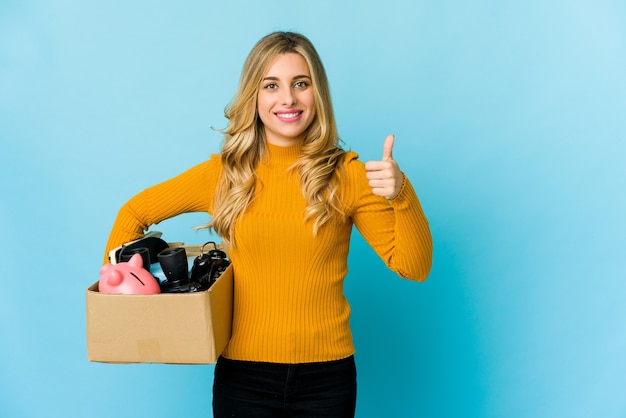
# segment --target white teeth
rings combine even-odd
[[[299,114],[299,112],[295,113],[281,113],[277,115],[282,118],[289,119],[296,118]]]

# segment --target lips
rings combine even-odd
[[[301,111],[292,111],[288,112],[276,112],[275,114],[279,120],[286,122],[290,122],[298,120],[301,116],[303,112]]]

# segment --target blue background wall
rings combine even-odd
[[[163,2],[141,1],[3,0],[0,4],[0,254],[0,417],[181,417],[210,416],[212,366],[106,365],[86,361],[84,289],[96,280],[105,242],[118,208],[137,191],[176,174],[218,150],[222,139],[211,127],[224,128],[223,108],[234,92],[244,58],[257,39],[275,29],[300,30],[312,39],[326,63],[342,138],[366,160],[380,157],[385,134],[396,133],[395,156],[416,187],[430,221],[436,248],[431,278],[422,284],[404,281],[388,271],[356,234],[345,289],[351,301],[359,371],[358,417],[626,417],[626,222],[626,169],[626,7],[624,1],[592,0],[502,2],[497,0],[348,2],[210,1]],[[193,214],[166,221],[157,227],[168,239],[199,243],[209,239],[207,233],[190,230],[208,218]]]

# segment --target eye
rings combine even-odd
[[[135,274],[131,272],[130,274],[134,277],[144,286],[145,286],[144,282]]]
[[[294,85],[295,88],[304,89],[308,87],[309,87],[309,83],[305,81],[296,81]]]
[[[264,89],[271,90],[278,88],[278,85],[275,83],[269,83],[263,86]]]

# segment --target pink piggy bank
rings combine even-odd
[[[109,263],[105,264],[100,270],[99,292],[117,294],[139,294],[143,295],[160,293],[160,287],[158,282],[152,275],[152,274],[143,268],[143,261],[140,254],[134,254],[128,262],[123,262],[113,265]]]

